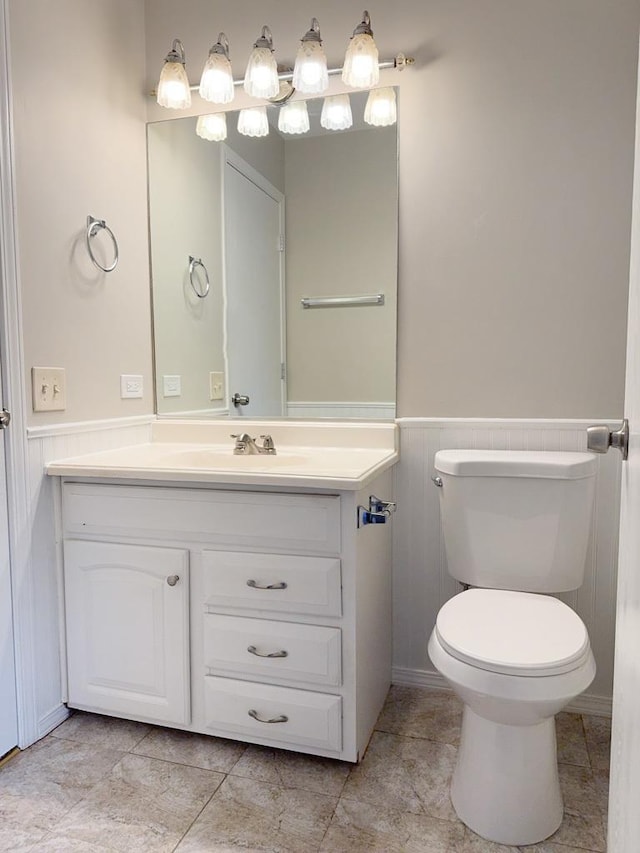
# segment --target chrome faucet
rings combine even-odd
[[[248,433],[242,433],[238,434],[231,434],[231,437],[235,439],[234,455],[253,455],[262,454],[275,455],[276,451],[272,437],[268,434],[259,436],[263,441],[262,445],[258,444],[255,438],[251,437]]]

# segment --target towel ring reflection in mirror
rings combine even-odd
[[[210,288],[210,283],[207,268],[201,259],[189,255],[189,277],[190,283],[195,293],[198,298],[204,298],[208,295]],[[195,267],[201,267],[204,275],[205,283],[204,289],[199,288],[200,282],[197,275],[195,273]]]
[[[119,256],[119,250],[117,241],[115,236],[104,220],[99,220],[89,215],[87,218],[86,242],[88,251],[93,264],[100,270],[107,273],[113,271],[118,264]],[[97,259],[94,254],[91,243],[91,239],[96,236],[100,230],[105,230],[109,235],[113,243],[114,259],[111,265],[103,266]]]

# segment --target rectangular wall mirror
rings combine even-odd
[[[279,108],[268,106],[269,135],[256,139],[237,132],[237,114],[227,113],[227,138],[221,143],[199,137],[196,116],[148,124],[149,201],[157,413],[163,416],[198,417],[393,418],[395,414],[397,255],[398,227],[397,126],[371,127],[362,121],[367,92],[350,95],[354,125],[347,131],[326,131],[319,125],[323,99],[307,101],[311,130],[298,136],[277,131]]]

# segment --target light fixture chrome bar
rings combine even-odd
[[[380,70],[395,68],[402,71],[406,66],[413,65],[416,60],[412,57],[407,57],[400,52],[395,58],[378,62]],[[278,74],[278,79],[282,81],[289,82],[293,80],[293,71],[286,71]],[[343,69],[341,65],[340,67],[328,69],[328,76],[335,76],[342,73]],[[234,87],[243,86],[244,82],[244,78],[234,79]],[[191,91],[198,91],[199,84],[190,86]],[[156,94],[154,90],[151,95]]]
[[[370,295],[347,296],[341,297],[306,297],[301,299],[301,304],[303,308],[347,307],[353,306],[372,305],[384,305],[385,301],[384,294],[372,294]]]

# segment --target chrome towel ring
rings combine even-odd
[[[89,254],[94,265],[100,270],[107,273],[113,271],[118,264],[119,256],[118,244],[115,236],[104,220],[99,220],[89,215],[87,219],[86,241]],[[113,241],[114,253],[114,259],[112,264],[108,266],[103,266],[96,258],[93,252],[91,244],[91,240],[99,231],[105,229]]]
[[[189,277],[190,283],[195,293],[198,298],[204,298],[208,295],[210,288],[210,282],[207,268],[201,259],[189,255]],[[197,266],[201,267],[204,273],[205,281],[205,286],[204,291],[200,290],[196,283],[197,279],[194,273]]]

